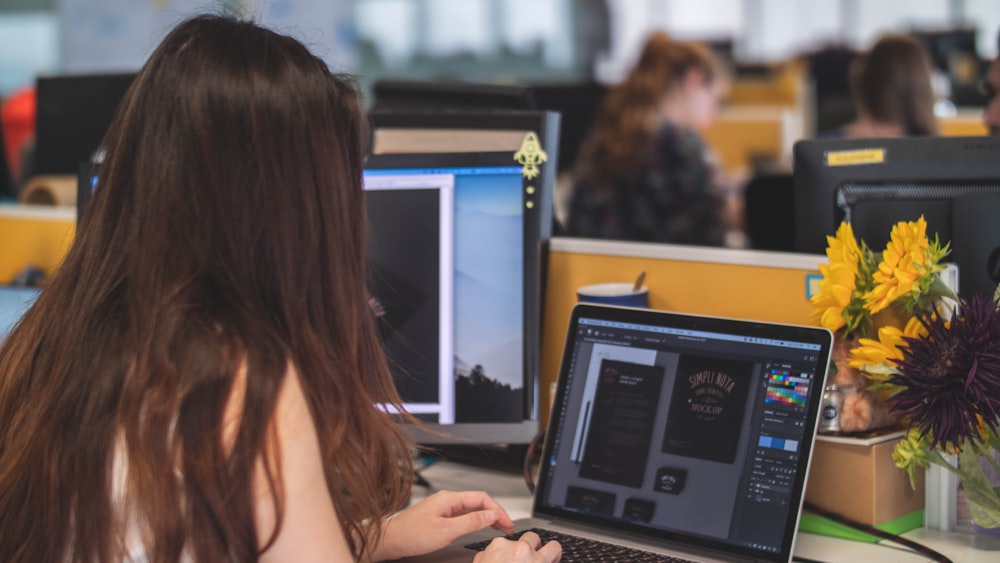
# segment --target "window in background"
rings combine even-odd
[[[36,74],[56,72],[60,66],[58,47],[59,26],[57,16],[52,11],[26,11],[24,12],[0,13],[0,98],[5,98],[15,91],[33,85]]]
[[[580,69],[574,58],[574,25],[571,20],[580,7],[594,2],[563,0],[423,0],[355,0],[355,14],[360,56],[358,72],[369,82],[384,78],[407,79],[459,79],[469,81],[500,82],[551,80],[578,74]]]
[[[998,35],[1000,35],[1000,12],[996,0],[964,0],[962,4],[964,8],[962,20],[977,28],[977,45],[980,56],[989,59],[999,56],[998,47]]]
[[[760,62],[784,60],[826,45],[840,43],[845,39],[843,2],[798,2],[794,0],[748,0],[742,33],[744,40],[737,54],[742,60]]]
[[[335,67],[357,73],[366,80],[459,78],[472,81],[539,83],[584,80],[593,76],[604,82],[616,82],[631,63],[642,40],[651,29],[665,29],[674,36],[715,41],[732,39],[736,58],[747,62],[770,62],[840,41],[853,48],[862,48],[883,31],[938,30],[961,25],[974,25],[981,57],[997,57],[996,38],[1000,25],[996,0],[909,0],[802,2],[795,0],[544,0],[356,0],[340,2],[325,0],[160,0],[152,3],[129,0],[4,0],[0,10],[0,96],[23,84],[30,84],[36,73],[115,72],[136,70],[154,44],[179,18],[214,7],[254,15],[265,23],[297,35]]]
[[[952,2],[948,0],[881,0],[877,2],[869,2],[853,0],[854,22],[845,29],[851,42],[855,47],[864,48],[870,47],[882,34],[892,31],[904,31],[910,29],[933,28],[942,28],[949,27],[954,23],[953,19]],[[994,11],[997,3],[993,2]]]

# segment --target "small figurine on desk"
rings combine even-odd
[[[859,432],[893,425],[896,421],[882,397],[868,389],[869,382],[866,376],[849,362],[850,351],[858,345],[858,339],[854,337],[843,337],[837,336],[830,361],[835,365],[835,371],[829,378],[828,385],[835,385],[843,397],[837,414],[838,422],[836,432]]]

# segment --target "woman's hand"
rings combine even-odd
[[[439,491],[396,515],[385,522],[382,542],[374,554],[376,560],[389,560],[425,554],[444,548],[460,536],[491,527],[505,534],[513,533],[513,522],[501,506],[485,492],[459,492]]]
[[[539,536],[533,532],[524,532],[517,541],[513,541],[498,537],[491,542],[485,550],[478,553],[473,560],[473,563],[555,563],[561,559],[562,551],[561,546],[554,540],[542,546]]]

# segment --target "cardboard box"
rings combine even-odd
[[[819,435],[816,439],[811,467],[806,488],[805,500],[822,508],[860,522],[877,526],[909,515],[924,508],[925,488],[922,472],[915,488],[911,487],[906,472],[896,467],[891,457],[895,445],[904,434],[901,430],[869,438],[854,438]]]

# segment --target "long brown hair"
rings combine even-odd
[[[273,418],[277,394],[290,365],[297,370],[322,447],[327,486],[355,557],[367,559],[380,536],[378,522],[402,505],[409,490],[409,441],[378,404],[399,404],[367,305],[364,208],[361,175],[366,124],[361,96],[350,78],[333,74],[301,44],[248,22],[203,15],[180,24],[168,34],[135,79],[105,139],[107,150],[95,194],[65,260],[0,351],[0,561],[123,561],[126,531],[113,482],[116,454],[127,462],[127,495],[150,561],[177,561],[184,552],[198,561],[253,561],[272,538],[256,538],[251,490],[255,461],[274,459]],[[232,446],[222,444],[223,413],[239,370],[246,365],[245,399]],[[269,466],[267,474],[281,523],[280,467]]]
[[[655,32],[647,38],[638,60],[625,79],[608,93],[602,104],[593,129],[579,154],[577,173],[597,186],[636,174],[639,165],[646,157],[646,149],[655,130],[658,108],[664,95],[676,87],[690,70],[698,70],[703,74],[706,84],[711,84],[722,71],[721,65],[709,49],[701,43],[675,41],[664,32]]]
[[[878,123],[898,125],[906,135],[935,135],[938,131],[938,124],[934,114],[934,96],[931,80],[931,69],[928,55],[919,41],[907,35],[889,34],[880,38],[872,48],[858,59],[852,69],[852,90],[859,111]]]

